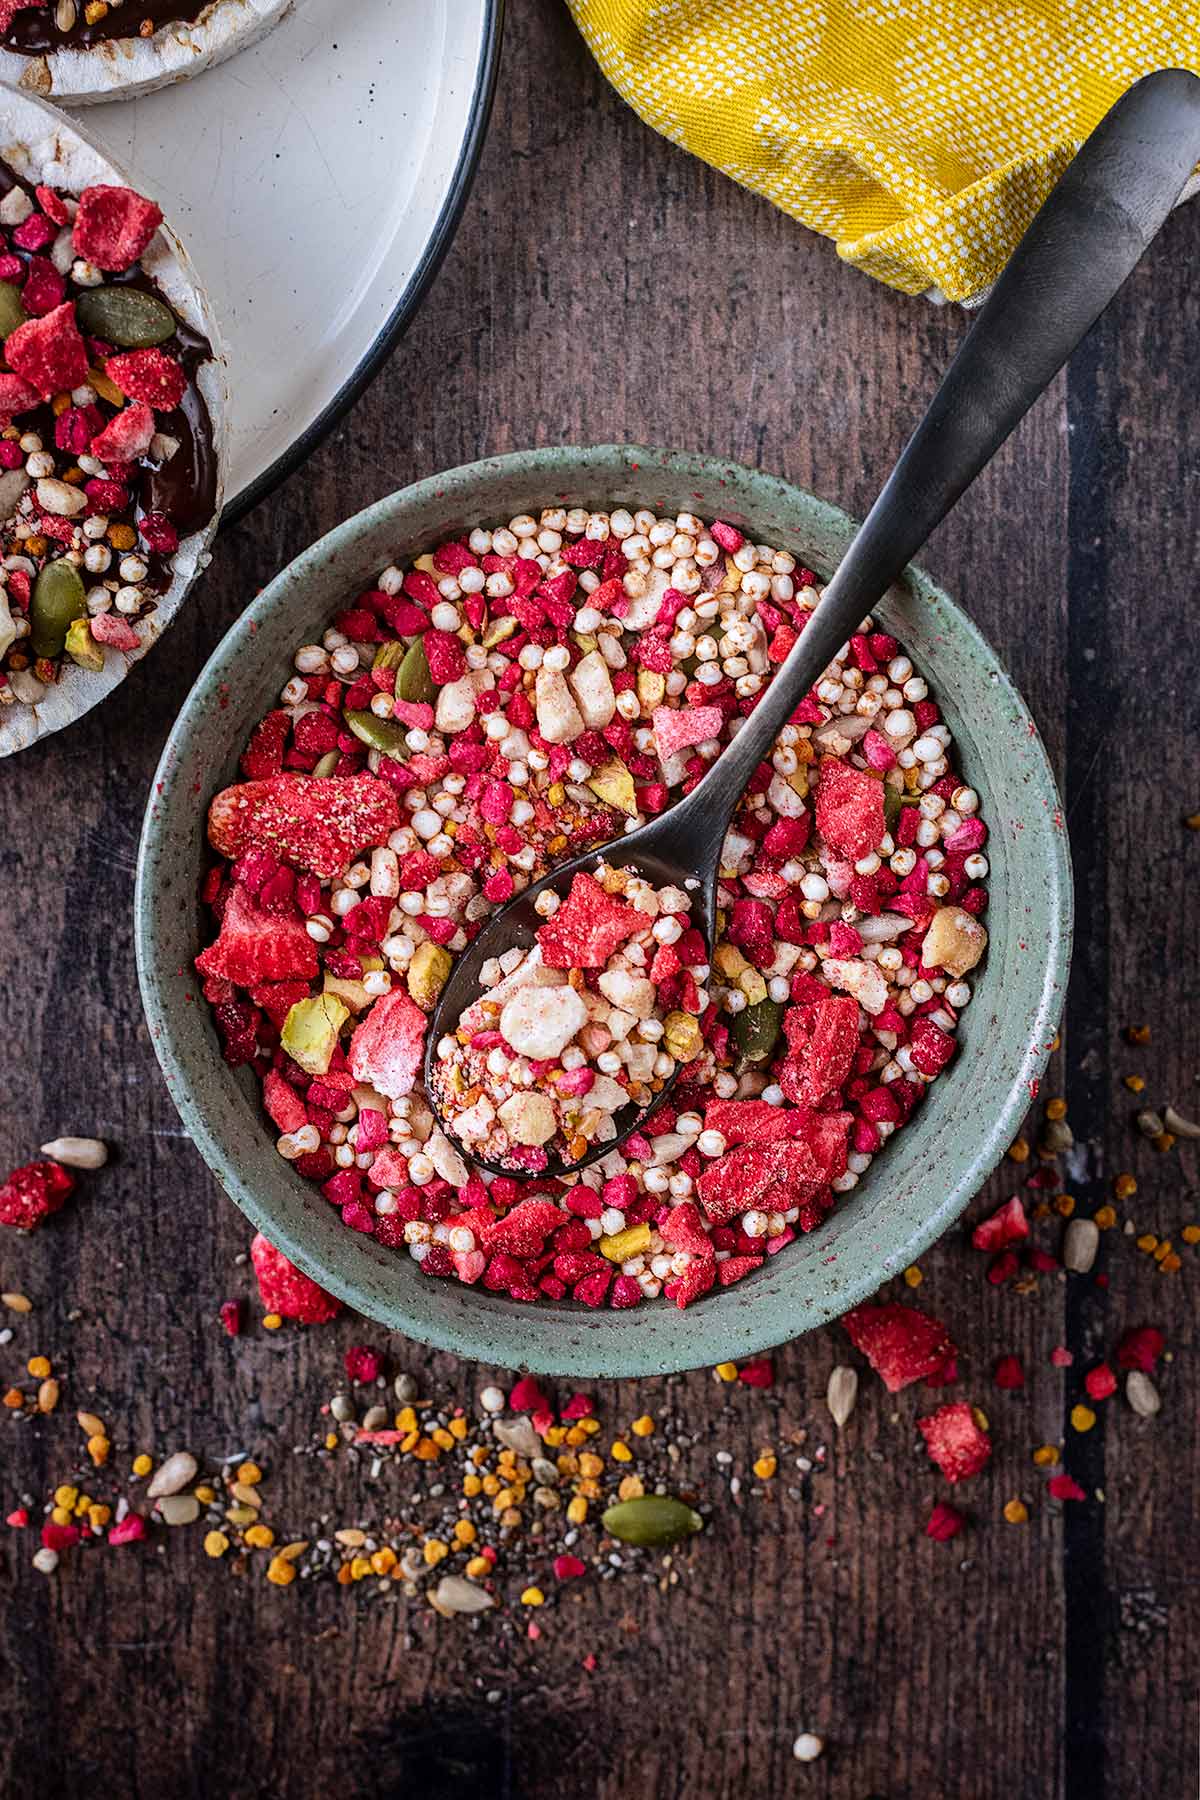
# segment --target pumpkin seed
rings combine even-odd
[[[392,758],[402,759],[405,749],[405,729],[390,719],[381,718],[369,710],[359,711],[347,711],[344,715],[346,724],[355,737],[372,749]]]
[[[435,1609],[447,1616],[458,1614],[475,1614],[491,1608],[496,1604],[494,1598],[483,1589],[463,1577],[450,1575],[442,1577],[435,1588],[430,1591],[428,1597]]]
[[[141,348],[159,345],[174,335],[177,321],[170,308],[155,296],[133,288],[103,286],[80,292],[76,297],[76,317],[85,334],[125,348]]]
[[[680,1541],[702,1529],[703,1522],[699,1514],[683,1502],[670,1496],[644,1495],[610,1506],[602,1516],[603,1529],[611,1536],[622,1542],[637,1546],[667,1546]]]
[[[35,657],[54,658],[62,653],[71,621],[86,614],[86,600],[83,582],[75,566],[63,558],[47,563],[38,574],[34,585],[30,610],[31,642]]]
[[[847,1365],[838,1365],[831,1372],[827,1387],[826,1404],[836,1426],[840,1429],[845,1425],[856,1404],[858,1388],[858,1375],[856,1369]]]
[[[163,1498],[158,1509],[161,1517],[168,1526],[177,1527],[194,1523],[200,1512],[200,1503],[193,1494],[170,1494]]]
[[[377,649],[372,662],[372,670],[398,670],[407,654],[405,645],[398,639],[381,644]]]
[[[22,301],[19,289],[7,281],[0,283],[0,338],[5,339],[20,325],[27,321],[28,315]]]
[[[1099,1244],[1099,1227],[1091,1219],[1074,1219],[1069,1223],[1064,1237],[1063,1260],[1065,1267],[1072,1272],[1083,1273],[1089,1272],[1095,1261]]]
[[[417,638],[409,647],[398,669],[394,690],[397,698],[407,703],[433,703],[437,694],[437,687],[432,678],[422,638]]]
[[[312,772],[315,778],[327,778],[333,774],[337,767],[340,760],[340,751],[332,750],[320,757]]]
[[[901,797],[900,790],[885,781],[884,786],[884,807],[885,831],[894,836],[901,812]]]
[[[733,1036],[739,1055],[741,1069],[764,1063],[768,1060],[780,1035],[784,1009],[781,1004],[767,998],[745,1008],[734,1017]]]

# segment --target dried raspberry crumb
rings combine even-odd
[[[945,1503],[939,1502],[934,1507],[925,1528],[925,1535],[939,1542],[949,1541],[961,1533],[966,1524],[966,1518],[959,1510]]]
[[[1048,1490],[1051,1496],[1059,1500],[1086,1500],[1086,1491],[1068,1474],[1060,1473],[1051,1477],[1048,1483]]]
[[[1025,1373],[1019,1357],[1013,1354],[1002,1356],[997,1362],[994,1371],[994,1378],[997,1388],[1008,1391],[1022,1389],[1025,1385]]]
[[[230,1337],[236,1337],[240,1335],[242,1328],[242,1303],[240,1299],[230,1299],[221,1304],[219,1313],[220,1319],[224,1329]]]
[[[767,1389],[773,1386],[774,1378],[773,1365],[769,1358],[764,1357],[755,1359],[743,1365],[738,1372],[739,1381],[754,1388]]]
[[[373,1383],[381,1373],[383,1365],[382,1355],[373,1348],[363,1345],[351,1345],[345,1353],[345,1366],[348,1379],[355,1383]]]
[[[1108,1364],[1102,1363],[1087,1372],[1084,1378],[1084,1385],[1089,1397],[1095,1400],[1102,1400],[1111,1396],[1116,1390],[1118,1385],[1116,1376]]]
[[[1118,1367],[1123,1370],[1138,1370],[1148,1374],[1153,1372],[1165,1346],[1165,1338],[1161,1331],[1153,1327],[1132,1328],[1125,1333],[1117,1345],[1116,1356]]]

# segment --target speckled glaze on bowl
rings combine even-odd
[[[385,566],[472,526],[558,503],[692,511],[737,522],[756,540],[785,547],[827,577],[843,554],[855,527],[842,512],[772,477],[715,459],[632,446],[542,449],[479,462],[412,485],[335,528],[282,572],[230,630],[203,670],[170,735],[152,788],[142,836],[135,906],[138,970],[151,1037],[173,1099],[192,1137],[232,1200],[302,1269],[378,1323],[464,1356],[548,1374],[623,1378],[694,1367],[757,1352],[838,1316],[916,1259],[958,1216],[1011,1142],[1046,1061],[1063,1001],[1071,934],[1071,870],[1060,801],[1035,725],[988,644],[952,601],[915,568],[875,614],[914,656],[942,706],[968,779],[980,790],[990,830],[990,948],[959,1030],[960,1052],[923,1107],[822,1226],[729,1290],[717,1290],[684,1312],[658,1301],[628,1313],[552,1304],[522,1305],[478,1288],[422,1276],[416,1262],[342,1226],[336,1210],[277,1155],[252,1076],[226,1067],[191,965],[203,942],[197,884],[205,863],[204,819],[210,795],[233,779],[245,740],[291,673],[294,647],[319,637],[332,613]]]

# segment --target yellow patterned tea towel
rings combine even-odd
[[[1137,77],[1160,67],[1185,66],[1200,74],[1200,12],[1194,0],[567,0],[583,35],[610,81],[649,125],[836,242],[839,256],[904,292],[969,301],[990,285],[1067,161],[1102,115]]]

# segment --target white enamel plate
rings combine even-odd
[[[502,0],[300,0],[264,40],[217,68],[139,99],[89,109],[86,125],[163,205],[208,289],[228,353],[231,433],[225,518],[238,516],[293,470],[348,407],[391,348],[422,296],[456,227],[481,145],[498,54]]]

